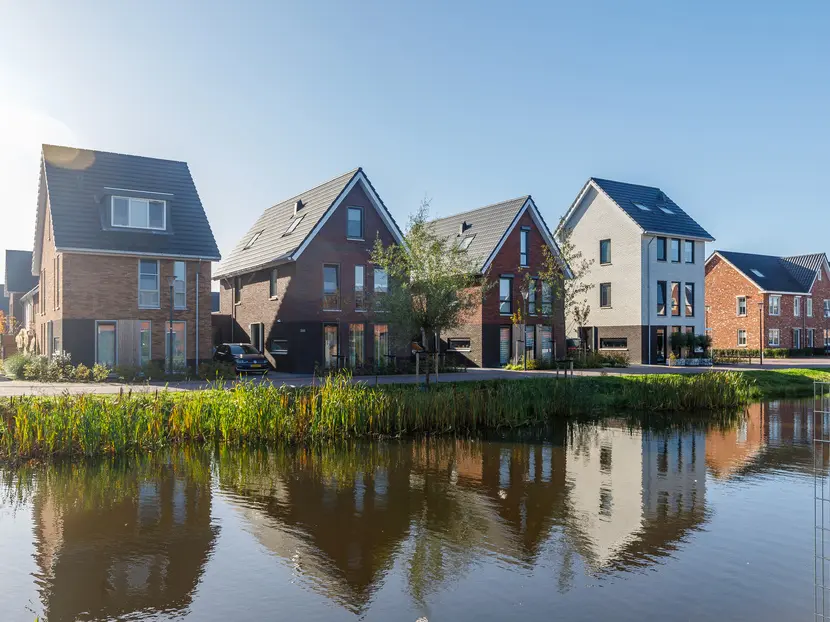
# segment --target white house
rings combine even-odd
[[[584,257],[594,261],[585,279],[594,286],[587,295],[591,313],[580,336],[593,348],[600,351],[627,353],[632,362],[663,363],[666,359],[671,332],[705,333],[704,291],[705,279],[705,243],[713,241],[713,237],[658,188],[600,179],[590,178],[586,183],[567,213],[557,233],[561,236],[563,227],[571,230],[571,241]]]

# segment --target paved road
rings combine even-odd
[[[91,393],[102,394],[117,394],[122,391],[151,392],[162,390],[179,391],[197,390],[205,387],[206,383],[202,381],[192,381],[166,384],[160,383],[127,385],[120,383],[45,383],[9,380],[0,375],[0,397],[28,395],[50,395]],[[440,374],[439,382],[454,382],[499,379],[512,379],[530,377],[556,377],[556,371],[510,371],[498,369],[472,369],[463,373]],[[707,368],[680,368],[652,365],[634,365],[627,368],[595,370],[578,370],[573,373],[579,376],[660,374],[669,373],[699,373]],[[830,370],[830,359],[777,359],[768,362],[762,367],[758,363],[716,367],[717,371],[732,370],[784,369],[795,368],[825,368]],[[311,376],[276,373],[272,373],[263,381],[290,386],[307,386],[318,380]],[[423,382],[423,376],[417,378],[413,375],[375,376],[354,377],[354,382],[360,382],[386,384]],[[263,382],[261,378],[255,378],[254,382]]]

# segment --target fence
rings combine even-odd
[[[815,620],[830,620],[830,480],[824,458],[826,449],[830,443],[830,382],[817,382],[814,386],[813,440],[814,496],[814,578]]]

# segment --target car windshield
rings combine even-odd
[[[230,345],[230,350],[232,354],[240,354],[238,355],[247,354],[256,354],[260,353],[252,346],[247,344],[243,344],[241,345]]]

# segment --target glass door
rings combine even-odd
[[[324,324],[324,363],[326,368],[337,368],[339,361],[338,332],[338,324]]]
[[[116,322],[98,322],[96,325],[96,363],[111,368],[115,366],[116,358]]]
[[[542,326],[541,332],[542,348],[542,358],[547,361],[551,361],[553,357],[552,334],[552,330],[550,326]]]
[[[526,356],[529,361],[535,358],[535,325],[525,325],[525,344]]]
[[[511,326],[501,326],[499,336],[500,365],[504,366],[510,362],[511,344]]]
[[[656,328],[656,363],[664,363],[666,358],[666,328]]]

